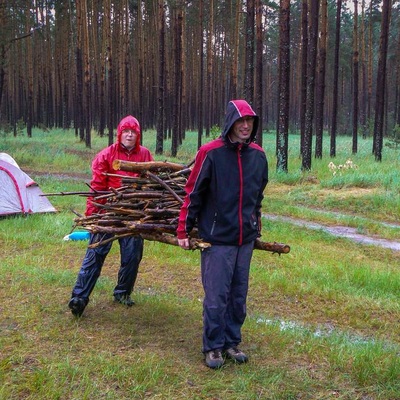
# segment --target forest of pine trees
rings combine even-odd
[[[108,135],[111,144],[118,120],[128,114],[136,115],[144,129],[155,129],[157,133],[156,153],[163,154],[165,137],[172,138],[171,152],[174,157],[188,130],[198,132],[198,146],[202,144],[215,126],[221,126],[227,102],[234,98],[245,98],[262,118],[261,130],[277,131],[278,170],[287,171],[287,144],[289,132],[301,135],[302,168],[311,169],[311,157],[322,157],[322,139],[329,134],[331,158],[336,156],[336,136],[347,135],[352,137],[353,153],[357,153],[358,137],[373,136],[373,154],[378,162],[382,156],[382,140],[399,130],[400,120],[400,2],[396,0],[279,0],[189,0],[0,0],[0,114],[1,130],[15,134],[22,123],[30,137],[33,127],[52,128],[74,128],[86,146],[91,147],[91,134]],[[256,140],[262,146],[262,134]]]

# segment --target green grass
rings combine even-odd
[[[399,265],[400,253],[375,246],[360,245],[328,233],[265,218],[263,222],[263,240],[288,243],[292,252],[283,256],[260,251],[254,252],[248,301],[248,317],[244,325],[242,348],[250,355],[250,363],[241,366],[228,363],[221,371],[211,371],[204,366],[201,353],[202,299],[198,251],[187,252],[175,247],[155,242],[145,242],[145,252],[134,293],[135,307],[128,308],[112,303],[112,293],[118,269],[119,253],[117,244],[113,246],[83,317],[75,320],[66,306],[86,247],[86,242],[67,242],[62,239],[72,230],[74,215],[71,211],[84,212],[85,198],[75,195],[49,197],[59,213],[0,219],[0,399],[105,399],[109,400],[134,399],[303,399],[371,399],[392,400],[400,398],[400,308],[398,298],[400,283]],[[334,177],[328,167],[330,159],[313,160],[313,170],[307,173],[300,172],[297,137],[290,137],[289,175],[275,173],[274,135],[265,135],[264,142],[270,165],[270,182],[266,189],[263,212],[326,224],[353,226],[361,232],[395,240],[399,240],[399,227],[388,225],[398,223],[399,210],[399,153],[384,147],[383,163],[376,163],[371,154],[371,140],[361,141],[359,154],[352,156],[350,138],[338,138],[337,165],[351,158],[359,167]],[[1,151],[9,152],[46,193],[72,192],[86,190],[90,175],[90,163],[94,153],[106,145],[106,138],[93,137],[93,149],[86,149],[71,132],[53,131],[48,133],[34,132],[31,140],[23,136],[1,138]],[[175,161],[186,163],[194,157],[197,134],[190,132]],[[144,132],[144,144],[154,151],[155,132]],[[167,154],[157,159],[173,160]]]

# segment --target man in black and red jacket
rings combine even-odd
[[[220,368],[224,363],[224,356],[240,363],[247,362],[248,356],[237,347],[241,341],[241,328],[245,319],[250,265],[255,239],[261,235],[261,205],[264,190],[268,181],[268,166],[266,156],[262,148],[254,143],[259,119],[249,104],[243,100],[233,100],[228,103],[223,132],[220,137],[202,146],[197,153],[194,166],[186,185],[186,197],[181,209],[177,231],[179,245],[185,249],[189,249],[189,234],[197,223],[200,238],[213,246],[201,251],[201,274],[205,295],[203,303],[203,349],[206,365],[211,368]]]

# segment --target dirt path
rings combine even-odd
[[[366,245],[373,245],[391,249],[396,251],[400,251],[400,242],[388,240],[382,238],[369,236],[358,233],[356,228],[344,226],[329,226],[318,223],[308,221],[289,217],[266,214],[262,216],[270,220],[281,221],[290,223],[294,225],[304,227],[308,229],[321,230],[329,233],[335,236],[346,238],[355,242]],[[400,230],[400,226],[397,226]]]
[[[76,180],[84,182],[86,181],[90,181],[91,177],[90,175],[83,173],[62,173],[44,172],[40,172],[32,170],[27,169],[23,168],[24,172],[31,176],[51,177],[62,181],[63,180]]]

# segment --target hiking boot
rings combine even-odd
[[[72,314],[77,317],[81,317],[85,308],[87,304],[87,302],[82,298],[76,297],[72,297],[74,298],[71,298],[68,304],[68,306],[71,310]]]
[[[230,348],[225,350],[224,352],[228,358],[232,359],[233,360],[238,363],[246,363],[248,360],[248,358],[246,354],[236,347],[232,347]]]
[[[208,367],[214,369],[220,368],[223,366],[224,362],[221,351],[217,349],[216,350],[212,350],[205,353],[205,362]]]
[[[134,305],[135,303],[134,301],[129,295],[125,294],[114,294],[114,301],[127,306],[130,307]]]

